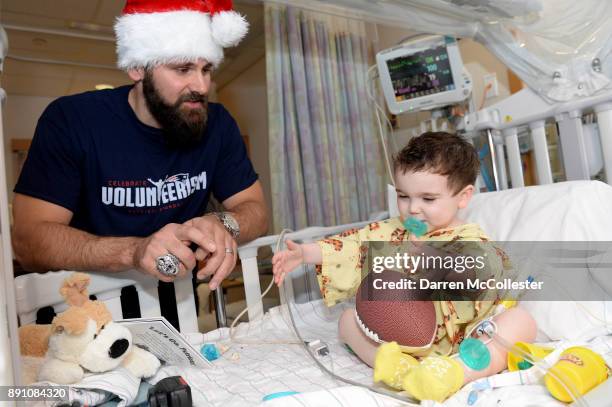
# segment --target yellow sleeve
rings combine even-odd
[[[505,253],[496,247],[477,224],[465,224],[457,227],[431,232],[425,238],[443,250],[476,258],[480,256],[484,257],[484,267],[476,272],[476,278],[483,279],[494,278],[498,279],[504,271],[507,260]],[[485,290],[477,299],[464,301],[436,301],[436,313],[438,321],[442,321],[443,327],[442,336],[438,333],[438,339],[443,338],[438,344],[447,343],[452,352],[456,352],[461,338],[481,321],[493,314],[499,293],[495,290]]]
[[[322,252],[322,265],[316,269],[317,278],[325,304],[330,307],[340,301],[354,296],[362,279],[362,268],[368,256],[368,241],[389,241],[396,238],[404,239],[405,231],[397,219],[391,219],[379,222],[374,222],[361,229],[351,229],[318,242]]]

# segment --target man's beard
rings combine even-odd
[[[185,148],[193,146],[202,140],[207,123],[208,109],[208,100],[207,95],[195,92],[185,95],[181,95],[173,105],[167,104],[162,98],[155,85],[151,72],[146,70],[143,82],[143,91],[148,110],[161,126],[162,132],[168,146],[175,148]],[[185,102],[201,102],[201,108],[185,108],[181,109],[181,105]]]

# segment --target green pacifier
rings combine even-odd
[[[483,342],[474,338],[466,338],[461,343],[459,347],[459,355],[461,359],[470,369],[478,371],[485,369],[490,365],[491,357],[489,350]]]
[[[427,225],[422,221],[414,217],[410,217],[403,221],[403,225],[407,231],[413,234],[417,237],[424,235],[427,231]]]

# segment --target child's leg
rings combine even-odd
[[[431,399],[441,402],[461,388],[465,384],[480,378],[486,377],[500,372],[507,367],[507,350],[496,340],[492,340],[486,345],[492,357],[489,366],[482,370],[478,371],[470,369],[459,357],[455,358],[432,356],[427,357],[417,366],[412,367],[405,375],[403,381],[403,388],[419,400]],[[532,317],[524,310],[520,308],[512,308],[496,316],[493,320],[497,327],[497,334],[509,344],[513,344],[519,341],[532,342],[536,335],[536,324]],[[485,334],[480,340],[486,341],[489,337]]]
[[[526,342],[534,342],[537,332],[536,323],[528,312],[518,307],[514,307],[505,311],[497,316],[493,319],[497,327],[497,335],[502,338],[508,343],[512,345],[519,341]],[[500,343],[493,339],[486,345],[491,355],[491,362],[489,366],[483,370],[477,371],[471,369],[464,364],[461,359],[457,359],[462,365],[464,372],[464,384],[477,379],[499,373],[507,367],[507,349],[503,347]],[[487,334],[479,338],[484,341],[488,340]]]
[[[372,368],[374,365],[375,354],[379,344],[367,337],[357,323],[355,319],[355,308],[349,308],[343,312],[339,320],[339,336],[342,341],[349,346],[358,357]]]

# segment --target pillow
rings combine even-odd
[[[512,189],[497,192],[476,194],[468,207],[459,216],[466,220],[478,223],[491,238],[498,241],[612,241],[612,186],[598,181],[571,181],[546,185]],[[612,301],[576,301],[572,299],[572,287],[559,288],[563,282],[559,282],[557,301],[522,301],[521,306],[529,311],[538,324],[538,341],[559,340],[576,340],[587,341],[598,336],[606,335],[612,325]],[[575,276],[583,279],[577,284],[584,285],[583,289],[596,291],[605,290],[612,293],[612,287],[604,287],[603,279],[594,280]],[[553,282],[549,277],[545,284]],[[563,322],[559,319],[559,315],[563,315]],[[571,283],[566,280],[564,286]]]
[[[612,186],[598,181],[570,181],[559,183],[504,190],[504,191],[475,194],[468,208],[460,212],[460,218],[472,222],[478,223],[481,227],[493,240],[504,241],[612,241]]]

